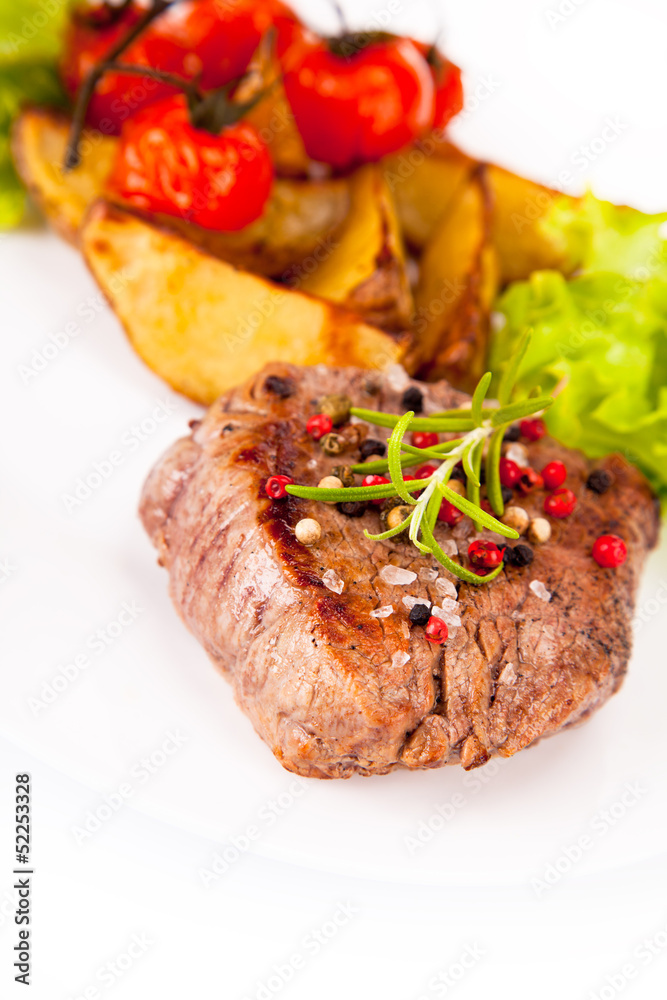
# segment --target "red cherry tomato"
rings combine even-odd
[[[189,122],[185,98],[177,95],[145,108],[126,123],[122,133],[116,159],[108,185],[124,199],[145,209],[183,217],[205,228],[227,231],[239,230],[254,221],[261,215],[271,190],[273,173],[269,154],[256,129],[248,123],[241,122],[228,126],[218,136],[194,127]]]
[[[363,162],[373,162],[407,145],[431,126],[435,105],[435,88],[428,64],[413,42],[406,38],[362,36],[368,44],[357,42],[354,37],[326,41],[303,29],[292,34],[291,44],[282,46],[282,63],[285,90],[308,155],[342,170]]]
[[[602,568],[615,568],[623,564],[627,558],[627,547],[623,539],[619,535],[601,535],[594,544],[592,551],[593,558]]]
[[[184,0],[169,8],[154,20],[120,58],[120,62],[152,67],[190,79],[200,74],[202,89],[213,89],[224,85],[244,72],[263,35],[274,21],[294,17],[279,0],[235,0],[229,3],[216,0]],[[86,4],[75,12],[66,31],[61,73],[66,90],[73,98],[90,70],[134,27],[146,8],[134,1],[119,12]],[[176,92],[171,86],[144,77],[113,72],[105,74],[98,84],[88,108],[87,123],[107,134],[119,134],[123,122],[138,110]]]
[[[435,87],[435,105],[432,125],[433,129],[444,129],[451,119],[462,110],[464,102],[461,69],[451,62],[435,47],[424,43],[416,42],[417,46],[424,56],[431,70]]]

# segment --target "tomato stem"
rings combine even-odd
[[[171,5],[172,0],[152,0],[151,6],[128,32],[88,74],[77,96],[72,121],[63,167],[66,172],[76,167],[80,162],[80,142],[88,106],[99,81],[112,63],[129,47],[151,22]]]

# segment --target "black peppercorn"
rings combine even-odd
[[[512,490],[508,487],[502,486],[501,489],[501,493],[504,504],[511,504],[514,495]]]
[[[603,469],[599,469],[593,471],[589,476],[586,483],[587,488],[600,495],[606,493],[612,484],[612,477],[610,473]]]
[[[510,566],[523,567],[530,565],[535,557],[533,551],[528,545],[520,544],[513,547],[506,545],[503,550],[503,559],[506,565]]]
[[[415,413],[421,413],[423,410],[423,394],[417,387],[411,386],[403,393],[401,400],[401,404],[404,411],[412,411]]]
[[[431,612],[429,606],[425,604],[421,603],[414,605],[409,614],[409,619],[412,624],[419,626],[425,626],[428,622],[431,616]]]
[[[466,482],[466,476],[462,464],[458,463],[452,470],[450,478],[457,481]]]
[[[281,398],[287,398],[294,394],[294,384],[293,380],[273,375],[267,377],[264,384],[265,391],[274,394]]]
[[[372,455],[376,455],[380,457],[384,457],[386,450],[386,444],[376,439],[369,438],[362,443],[360,447],[360,452],[362,460],[364,461]]]
[[[504,434],[503,441],[512,443],[520,440],[520,429],[518,425],[511,425]]]
[[[352,518],[359,518],[365,513],[367,504],[360,501],[350,501],[348,502],[341,502],[336,505],[339,511],[340,511],[345,515]]]

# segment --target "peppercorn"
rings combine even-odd
[[[264,487],[266,495],[273,499],[282,499],[287,496],[285,487],[294,483],[293,479],[285,475],[275,475],[268,478]]]
[[[457,464],[452,470],[450,478],[456,480],[463,482],[465,482],[466,478],[465,472],[461,463],[457,463]]]
[[[513,491],[505,486],[501,486],[501,493],[502,499],[504,504],[508,504],[512,502],[513,496]]]
[[[448,635],[448,627],[444,620],[435,616],[431,616],[426,626],[425,633],[426,639],[431,643],[440,645],[447,641]]]
[[[331,394],[323,397],[319,404],[318,411],[322,414],[326,415],[330,417],[334,426],[337,426],[344,423],[349,419],[352,403],[349,397],[344,394]]]
[[[627,558],[627,547],[623,539],[616,535],[608,534],[599,537],[594,544],[592,551],[593,558],[602,568],[616,568],[624,563]]]
[[[350,466],[335,466],[332,470],[331,474],[341,480],[344,487],[351,487],[355,486],[356,480]]]
[[[333,423],[330,417],[324,414],[319,414],[309,418],[306,424],[306,431],[310,434],[313,439],[318,440],[332,431]]]
[[[343,437],[339,434],[332,432],[323,437],[320,442],[323,452],[327,455],[333,457],[342,454],[346,449],[347,443]]]
[[[499,475],[502,485],[508,488],[512,488],[516,486],[521,478],[523,471],[516,463],[509,459],[502,457],[499,461]]]
[[[519,425],[511,425],[507,430],[504,435],[503,440],[505,442],[511,443],[519,441],[521,435]]]
[[[587,488],[599,495],[605,494],[611,486],[613,481],[611,474],[607,471],[603,469],[596,469],[589,476],[586,483]]]
[[[520,535],[525,533],[530,523],[530,518],[528,514],[523,508],[515,506],[510,506],[506,509],[502,519],[503,523],[509,527],[515,529]]]
[[[275,375],[267,376],[264,385],[264,390],[277,396],[284,399],[289,397],[294,394],[295,388],[293,380],[289,378],[284,378]]]
[[[476,568],[492,569],[498,566],[502,560],[502,552],[495,543],[476,540],[469,545],[468,552],[468,557],[473,567]]]
[[[524,469],[517,485],[518,491],[524,496],[544,487],[544,481],[541,475],[529,467]]]
[[[533,442],[541,440],[547,434],[547,429],[543,420],[539,418],[533,418],[520,421],[520,431],[522,436]]]
[[[552,461],[545,466],[542,471],[542,476],[546,489],[550,490],[554,490],[563,485],[567,477],[567,470],[565,464],[559,461]]]
[[[360,453],[362,461],[366,461],[371,455],[376,455],[380,457],[384,457],[386,450],[386,443],[376,439],[368,438],[360,445]]]
[[[381,514],[381,518],[386,524],[388,529],[392,529],[396,528],[410,516],[415,507],[402,504],[394,506],[385,513],[384,510]],[[402,536],[396,536],[398,539]]]
[[[416,431],[411,434],[411,442],[414,447],[420,449],[433,447],[439,443],[439,435],[435,432]]]
[[[503,549],[503,560],[505,564],[509,566],[522,567],[528,566],[533,562],[534,556],[533,550],[527,545],[523,544],[519,544],[513,547],[506,545]]]
[[[297,523],[295,527],[295,534],[298,541],[302,544],[308,546],[314,545],[322,538],[322,531],[320,523],[312,518],[304,518]]]
[[[318,488],[327,489],[343,489],[343,482],[337,476],[329,475],[321,479],[318,483]]]
[[[544,518],[538,518],[531,519],[528,531],[528,536],[531,542],[538,544],[542,544],[548,541],[551,536],[551,526],[549,521]]]
[[[415,413],[421,413],[423,410],[423,394],[417,387],[411,386],[403,393],[401,400],[401,404],[403,411],[412,411]]]
[[[562,487],[547,495],[544,501],[544,511],[551,516],[557,518],[564,518],[569,516],[574,510],[577,503],[577,499],[574,493],[568,488]]]
[[[371,474],[364,477],[362,481],[362,486],[364,487],[384,485],[390,485],[390,480],[385,477]],[[383,504],[386,498],[379,497],[370,500],[370,503],[377,505]]]
[[[363,516],[366,510],[367,504],[361,501],[348,501],[346,502],[340,502],[336,504],[338,510],[346,516],[353,518],[359,518]]]
[[[409,620],[413,625],[422,626],[426,626],[428,623],[431,616],[429,605],[420,603],[414,605],[410,611],[409,616]]]

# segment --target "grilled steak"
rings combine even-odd
[[[171,595],[181,617],[232,684],[237,701],[284,767],[304,776],[329,777],[385,773],[398,766],[425,768],[458,763],[473,769],[495,755],[507,757],[547,735],[584,720],[620,687],[630,654],[632,608],[642,565],[658,534],[658,507],[643,476],[618,455],[594,464],[610,473],[613,485],[602,494],[586,485],[593,464],[549,438],[528,446],[531,465],[538,469],[554,459],[564,460],[579,506],[570,518],[552,522],[552,540],[535,548],[531,565],[507,565],[500,577],[484,587],[457,582],[460,627],[451,628],[448,644],[433,647],[410,618],[404,595],[443,605],[444,569],[401,538],[371,543],[362,530],[381,531],[377,505],[358,517],[347,516],[335,506],[292,498],[269,500],[263,488],[268,476],[281,473],[313,486],[341,460],[328,458],[306,432],[305,423],[323,394],[348,393],[355,405],[402,413],[403,386],[376,373],[354,369],[301,368],[275,363],[215,403],[190,436],[177,442],[157,465],[145,485],[139,513],[169,575]],[[592,542],[602,533],[621,533],[628,544],[628,560],[617,570],[600,569],[591,557]],[[421,386],[426,411],[458,405],[467,398],[443,383]],[[322,542],[310,549],[297,542],[293,528],[302,517],[316,517],[323,529]],[[409,586],[389,585],[380,571],[388,562],[422,574]],[[438,524],[440,543],[458,537],[460,550],[466,552],[472,525],[468,518],[454,529]],[[532,515],[542,514],[543,491],[518,502]],[[371,617],[372,610],[394,606],[388,617]],[[375,426],[369,436],[387,436]],[[358,450],[342,460],[358,461]]]

